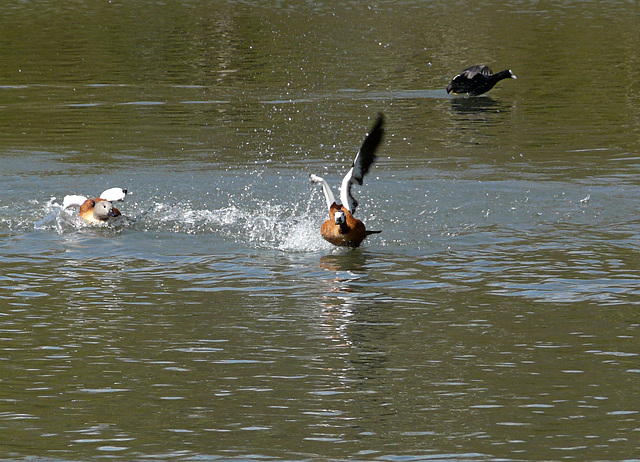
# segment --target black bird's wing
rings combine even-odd
[[[465,78],[470,80],[479,75],[489,76],[493,74],[491,70],[488,66],[484,65],[476,65],[465,69],[458,74],[453,80],[455,80],[460,77],[461,78]]]

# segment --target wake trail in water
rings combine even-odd
[[[306,209],[301,211],[279,204],[273,204],[268,201],[259,201],[241,205],[231,205],[217,209],[196,209],[189,203],[181,203],[169,204],[161,202],[155,203],[144,224],[147,228],[189,234],[213,233],[235,243],[256,247],[287,251],[316,251],[328,247],[319,234],[319,218],[310,211],[311,201],[307,204]]]
[[[64,210],[52,197],[43,207],[45,217],[32,224],[36,230],[53,231],[59,234],[66,234],[94,228],[120,231],[126,229],[155,233],[198,234],[213,234],[234,244],[267,249],[298,252],[316,251],[330,247],[320,236],[319,227],[323,218],[312,211],[317,198],[311,197],[301,208],[257,200],[247,200],[240,204],[235,204],[217,208],[200,208],[187,201],[170,202],[165,200],[158,200],[142,208],[134,202],[129,202],[130,210],[128,215],[126,209],[121,219],[111,220],[103,225],[88,224],[72,210]]]

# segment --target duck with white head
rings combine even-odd
[[[79,216],[87,222],[93,224],[103,224],[114,218],[121,216],[120,211],[112,205],[115,202],[123,202],[128,192],[126,189],[116,188],[108,189],[102,192],[99,197],[89,198],[79,195],[68,195],[64,197],[62,207],[63,211],[71,207],[79,207]]]

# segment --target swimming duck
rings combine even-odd
[[[451,82],[446,88],[447,93],[459,94],[466,93],[470,95],[477,96],[485,93],[492,89],[499,81],[508,78],[518,79],[510,70],[504,70],[494,75],[490,68],[484,65],[476,65],[463,70],[453,78]]]
[[[113,206],[113,202],[124,201],[128,191],[121,188],[111,188],[102,192],[98,198],[89,198],[79,195],[68,195],[64,197],[62,206],[63,210],[72,207],[80,207],[79,216],[90,223],[99,224],[107,222],[110,219],[121,215],[120,211]]]
[[[359,185],[363,185],[363,179],[376,159],[375,153],[382,139],[384,131],[384,116],[380,114],[374,126],[365,139],[348,172],[343,178],[340,189],[340,199],[342,204],[338,205],[328,184],[323,178],[313,174],[309,175],[311,182],[322,186],[330,217],[321,226],[321,234],[324,239],[336,246],[343,246],[358,247],[368,234],[378,233],[381,231],[368,231],[361,221],[353,217],[358,204],[351,191],[352,186],[354,182]]]

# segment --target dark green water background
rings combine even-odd
[[[8,1],[0,7],[0,460],[387,460],[638,460],[640,452],[640,160],[639,6],[633,1],[376,1],[372,2],[238,1]],[[360,219],[381,232],[356,251],[336,251],[318,237],[319,224],[325,219],[324,198],[307,180],[314,172],[337,185],[378,111],[387,115],[387,132],[378,163],[357,193]],[[127,187],[132,193],[120,208],[129,221],[100,229],[85,226],[55,208],[65,194],[95,195],[111,186]],[[504,81],[483,98],[451,98],[443,89],[454,75],[472,63],[512,69],[519,79]]]

